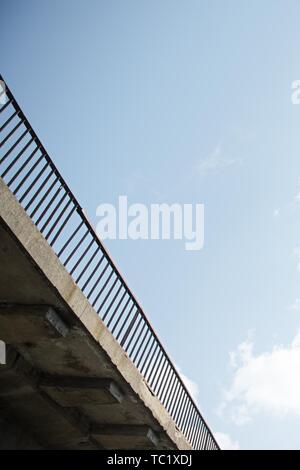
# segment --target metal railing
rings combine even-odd
[[[138,302],[131,291],[86,217],[81,207],[51,159],[17,103],[8,87],[6,86],[6,102],[0,105],[0,175],[48,242],[107,327],[131,359],[147,383],[154,395],[158,398],[170,415],[178,428],[195,449],[218,450],[219,446],[162,345]]]

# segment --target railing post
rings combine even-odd
[[[204,446],[204,450],[206,450],[207,446],[208,439],[209,433],[207,432]]]

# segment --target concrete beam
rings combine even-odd
[[[33,343],[44,338],[50,339],[55,339],[67,336],[69,329],[65,323],[51,306],[43,305],[28,305],[0,304],[0,339],[9,344]]]
[[[95,405],[118,404],[122,402],[124,398],[124,394],[113,380],[109,379],[93,377],[51,376],[45,376],[40,379],[39,386],[44,390],[56,401],[63,406],[69,407],[87,405],[91,404]]]
[[[103,424],[96,424],[96,423],[91,426],[90,432],[92,436],[100,436],[103,443],[107,445],[106,442],[110,442],[111,447],[113,442],[118,442],[119,448],[123,448],[124,444],[126,449],[126,442],[134,437],[136,443],[142,447],[157,446],[159,442],[159,437],[150,427],[143,425],[129,425],[119,424],[115,425]]]

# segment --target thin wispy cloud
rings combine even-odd
[[[298,247],[294,249],[294,256],[296,257],[297,263],[297,271],[300,272],[300,247]]]
[[[296,311],[296,312],[300,311],[300,300],[298,297],[293,304],[289,307],[289,310]]]
[[[299,210],[300,206],[300,191],[296,192],[295,192],[293,196],[292,195],[288,202],[283,203],[281,209],[280,207],[276,207],[274,208],[272,213],[274,218],[278,218],[280,215],[284,215],[286,214],[288,210]]]
[[[229,434],[221,432],[215,432],[214,434],[217,441],[222,451],[223,450],[240,450],[240,447],[238,442],[237,441],[233,441]]]
[[[294,197],[294,202],[295,204],[300,206],[300,192],[298,192]]]
[[[300,191],[299,191],[295,193],[294,194],[294,195],[290,201],[287,206],[288,208],[296,210],[300,208]]]
[[[232,158],[225,156],[222,148],[221,144],[218,144],[209,155],[201,159],[196,163],[195,167],[195,171],[200,174],[203,175],[232,166],[236,164],[241,163],[242,159],[240,158]]]
[[[219,411],[222,416],[228,418],[235,424],[241,426],[252,420],[254,416],[263,413],[282,418],[288,415],[295,416],[300,416],[300,329],[291,342],[286,346],[276,345],[269,351],[258,354],[254,354],[254,343],[248,339],[239,345],[236,350],[230,353],[230,364],[233,374],[230,387],[223,392],[223,399]]]

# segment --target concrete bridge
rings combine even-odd
[[[0,448],[21,449],[37,448],[82,449],[219,449],[218,444],[185,386],[139,304],[83,213],[80,205],[60,174],[8,88],[6,88],[7,100],[0,108],[0,339],[6,343],[6,363],[0,365]]]

